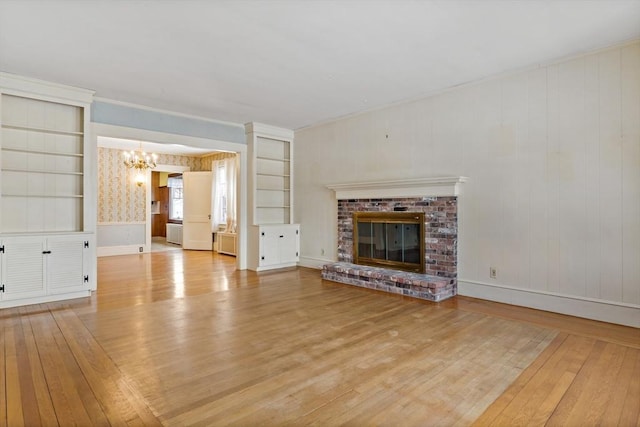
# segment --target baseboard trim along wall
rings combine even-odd
[[[640,327],[640,306],[573,296],[562,295],[548,292],[516,288],[508,286],[491,284],[458,279],[458,294],[466,296],[547,311],[595,320],[635,327]]]
[[[126,245],[122,246],[109,246],[97,247],[97,256],[100,257],[106,256],[125,255],[136,254],[140,253],[140,247],[144,248],[142,252],[147,252],[146,245]]]
[[[326,264],[334,263],[335,260],[319,258],[309,257],[300,256],[298,264],[299,266],[304,267],[318,269],[322,269],[322,266]]]
[[[531,308],[595,320],[640,328],[640,306],[564,295],[541,291],[522,289],[508,286],[477,282],[469,280],[458,279],[458,294],[464,296]],[[310,257],[300,257],[299,266],[317,269],[322,269],[322,265],[335,262],[329,259]]]

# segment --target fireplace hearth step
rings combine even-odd
[[[343,262],[337,262],[324,265],[322,269],[322,278],[327,280],[398,294],[404,295],[436,302],[444,300],[457,294],[457,279],[439,277],[430,275],[359,265]]]

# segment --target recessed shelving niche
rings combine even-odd
[[[84,165],[84,111],[83,107],[6,94],[2,94],[1,139],[1,182],[0,209],[1,213],[0,232],[38,232],[83,231]]]

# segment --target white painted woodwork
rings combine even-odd
[[[217,252],[224,254],[236,256],[237,252],[237,233],[216,232],[217,244]]]
[[[47,238],[47,250],[52,253],[46,255],[47,271],[47,285],[49,294],[62,294],[86,291],[89,286],[89,280],[96,281],[90,277],[90,258],[91,254],[88,249],[94,246],[94,241],[86,239],[84,235],[72,235],[70,236],[53,236]],[[86,242],[89,247],[84,247]]]
[[[183,192],[184,213],[183,220],[183,249],[212,251],[211,214],[211,200],[212,172],[183,172],[183,183],[184,187]]]
[[[290,223],[291,215],[291,164],[290,160],[291,146],[291,141],[274,139],[257,136],[253,152],[255,156],[255,211],[254,224],[269,224]]]
[[[145,222],[128,222],[116,223],[102,222],[97,224],[97,240],[98,248],[114,246],[136,246],[136,252],[138,252],[138,247],[146,245],[145,238]]]
[[[461,184],[467,181],[467,177],[435,177],[431,178],[426,178],[402,180],[393,180],[372,182],[331,184],[326,187],[336,192],[334,193],[337,200],[357,198],[385,198],[408,197],[433,196],[458,196],[461,192]]]
[[[93,234],[87,233],[75,233],[73,234],[35,235],[19,235],[1,238],[0,244],[4,249],[0,256],[0,274],[5,291],[0,293],[0,308],[47,301],[88,296],[95,288],[96,278],[93,272],[95,257]]]
[[[84,158],[83,107],[6,94],[2,94],[2,122],[1,150],[2,156],[1,217],[0,232],[13,232],[81,231],[83,227],[83,192]]]
[[[467,176],[459,203],[458,277],[468,289],[477,286],[474,296],[495,299],[495,294],[512,289],[545,295],[539,308],[557,311],[566,297],[590,303],[576,306],[571,314],[590,318],[589,306],[606,304],[608,313],[618,305],[622,322],[630,310],[640,316],[640,41],[566,61],[456,89],[439,95],[297,131],[295,157],[295,213],[305,231],[301,239],[302,258],[316,265],[336,259],[336,197],[325,184],[335,182],[380,182],[416,179],[426,176]],[[489,266],[497,268],[497,279],[489,278]],[[527,298],[519,298],[513,302],[527,306]],[[616,322],[616,315],[608,315],[608,321]],[[558,304],[548,302],[561,295]]]
[[[46,295],[46,284],[44,278],[44,261],[43,252],[45,248],[46,241],[40,237],[29,236],[21,238],[6,238],[2,240],[2,246],[4,246],[4,250],[2,254],[2,285],[5,287],[4,292],[0,293],[0,302],[13,300],[26,299]]]
[[[95,196],[91,192],[95,188],[96,152],[88,143],[90,108],[93,92],[0,72],[0,238],[5,249],[2,255],[2,278],[5,291],[0,293],[0,307],[35,303],[86,296],[96,288],[95,230],[96,218]]]
[[[183,239],[183,224],[166,223],[166,242],[175,244],[182,245]]]
[[[249,222],[255,226],[249,228],[248,241],[248,268],[252,270],[261,270],[294,266],[299,260],[299,225],[293,223],[293,170],[293,131],[259,123],[247,123],[245,127],[250,163],[248,172],[249,192],[250,196],[248,205]]]
[[[299,259],[299,232],[300,228],[298,224],[282,224],[278,225],[264,225],[258,227],[259,241],[259,261],[256,270],[258,271],[295,266]]]

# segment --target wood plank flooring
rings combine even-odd
[[[640,330],[462,297],[436,304],[320,280],[319,271],[301,268],[261,274],[235,270],[234,258],[204,252],[174,251],[99,259],[99,291],[90,298],[0,310],[0,426],[77,425],[421,425],[605,425],[634,426],[640,424]]]

